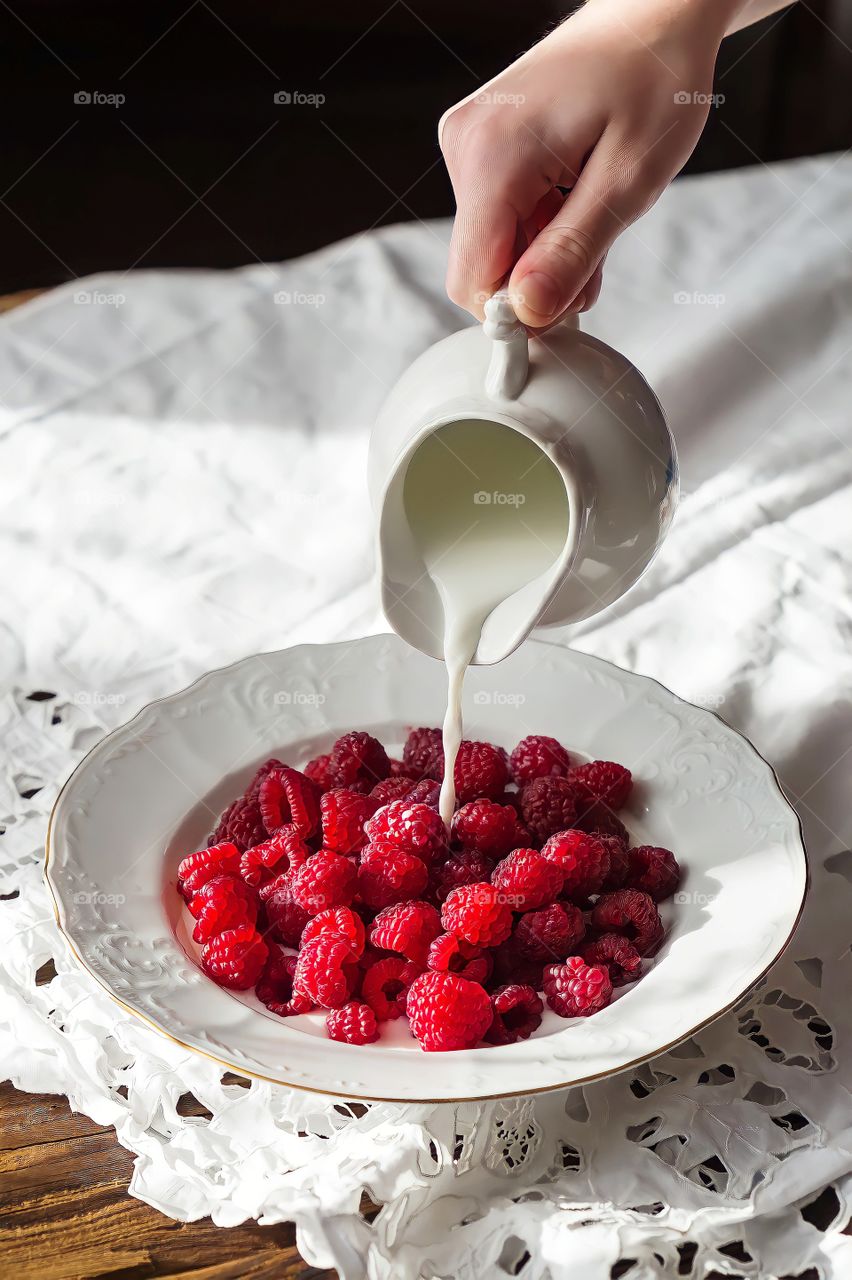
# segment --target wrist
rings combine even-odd
[[[588,0],[576,16],[586,11],[611,20],[629,29],[636,29],[640,24],[644,34],[649,28],[661,42],[675,35],[699,40],[718,47],[730,29],[736,26],[738,17],[749,8],[751,0]]]

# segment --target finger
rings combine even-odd
[[[606,259],[606,254],[596,267],[580,296],[583,302],[578,307],[576,298],[569,309],[584,312],[589,310],[597,303],[602,287],[602,274]]]
[[[609,146],[598,144],[557,215],[538,235],[514,268],[509,283],[510,296],[519,318],[527,327],[541,327],[551,322],[568,309],[575,310],[574,301],[586,287],[595,269],[620,232],[641,213],[648,203],[646,193],[636,181],[627,182],[613,162]]]
[[[534,217],[539,204],[553,186],[534,164],[522,157],[511,169],[494,163],[496,146],[486,146],[480,141],[468,154],[455,158],[452,173],[457,209],[450,245],[447,278],[447,292],[452,300],[482,318],[484,301],[505,281],[526,245],[525,222]]]

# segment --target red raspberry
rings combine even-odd
[[[269,773],[260,784],[258,799],[262,818],[267,832],[271,835],[286,824],[304,838],[309,838],[318,830],[320,816],[318,788],[311,780],[297,770],[284,766]]]
[[[580,950],[583,960],[589,965],[601,965],[607,967],[613,987],[621,986],[639,977],[641,969],[641,957],[631,942],[621,934],[613,933],[605,933],[596,939],[585,943]]]
[[[358,974],[358,966],[353,957],[349,939],[334,933],[322,932],[303,946],[299,952],[293,978],[294,990],[304,993],[315,1003],[326,1009],[339,1008],[349,1000]]]
[[[313,1002],[304,992],[293,992],[293,978],[297,961],[297,956],[284,954],[277,946],[270,947],[268,958],[256,986],[256,996],[271,1012],[282,1017],[293,1016],[310,1012],[314,1007]]]
[[[532,986],[519,984],[509,984],[500,987],[491,994],[493,1016],[491,1026],[485,1034],[486,1041],[493,1044],[505,1045],[529,1038],[541,1023],[544,1005]]]
[[[501,797],[509,780],[508,758],[504,749],[488,743],[464,740],[460,745],[455,765],[454,776],[457,802],[462,805],[481,797],[496,799]]]
[[[292,888],[292,877],[288,872],[278,876],[259,889],[258,895],[266,910],[267,919],[275,935],[285,944],[291,946],[298,946],[304,929],[310,918],[309,914],[294,900]]]
[[[398,952],[422,968],[425,966],[431,943],[441,931],[441,922],[437,909],[424,901],[406,901],[389,906],[377,915],[371,927],[369,938],[372,946],[385,950]]]
[[[267,832],[256,797],[244,796],[234,801],[224,812],[210,838],[211,844],[226,842],[233,843],[240,852],[267,839]]]
[[[628,870],[627,883],[629,887],[638,889],[647,893],[656,901],[660,901],[670,896],[676,889],[680,879],[680,868],[674,854],[666,848],[650,846],[638,846],[628,851]]]
[[[376,846],[368,845],[363,853],[357,875],[358,894],[365,905],[374,910],[380,910],[397,902],[420,897],[426,887],[428,877],[426,867],[421,858],[402,849],[395,849],[389,846]]]
[[[443,775],[444,761],[443,752],[442,731],[437,728],[415,728],[410,731],[403,750],[403,762],[407,771],[415,778],[430,778],[441,782]]]
[[[316,757],[308,762],[302,771],[323,793],[334,786],[331,753]]]
[[[583,799],[578,799],[578,810],[574,826],[591,834],[615,836],[623,842],[626,848],[630,841],[629,833],[625,825],[610,808],[600,801],[594,801],[587,803]]]
[[[521,793],[521,810],[524,821],[537,842],[543,843],[553,834],[573,826],[576,813],[575,792],[570,780],[560,777],[546,777],[537,779],[526,785]]]
[[[328,1014],[326,1024],[329,1036],[333,1040],[358,1045],[373,1043],[379,1039],[379,1031],[375,1014],[370,1006],[355,1000]]]
[[[235,874],[239,869],[239,851],[232,842],[223,842],[189,855],[180,862],[177,873],[177,887],[182,896],[187,900],[213,877],[223,874]]]
[[[510,769],[515,782],[521,787],[538,778],[552,776],[566,776],[571,768],[571,758],[563,746],[554,738],[540,735],[530,735],[520,741],[510,756]]]
[[[332,750],[331,770],[335,786],[367,792],[379,781],[390,775],[390,761],[381,743],[366,732],[353,731],[344,735],[336,741]]]
[[[390,777],[412,778],[414,780],[407,767],[401,759],[389,757],[390,767]]]
[[[595,837],[602,843],[609,853],[609,869],[603,884],[603,889],[608,890],[620,888],[624,885],[628,875],[629,868],[628,847],[626,842],[616,835],[608,835],[598,832]]]
[[[240,859],[240,873],[246,884],[256,888],[276,874],[289,870],[294,870],[305,863],[312,852],[309,846],[289,827],[283,827],[268,839],[244,851]]]
[[[371,797],[346,789],[332,789],[323,795],[320,803],[322,820],[323,847],[342,854],[358,853],[368,841],[363,826],[375,811],[376,805]]]
[[[427,864],[446,857],[447,847],[447,831],[437,811],[429,805],[412,803],[406,799],[395,801],[378,810],[366,823],[365,830],[370,840],[403,849],[418,856]]]
[[[512,934],[507,940],[489,953],[493,958],[493,981],[496,985],[516,983],[530,986],[537,990],[541,988],[543,964],[541,960],[533,960],[526,957],[521,951],[516,935]]]
[[[239,877],[231,875],[219,875],[210,879],[190,898],[189,909],[196,921],[192,936],[195,942],[204,943],[221,932],[243,925],[255,925],[257,917],[257,903],[253,893]]]
[[[570,903],[554,903],[544,909],[527,913],[520,919],[513,935],[520,954],[529,960],[542,964],[564,959],[567,955],[575,953],[578,945],[584,936],[585,928],[582,912]]]
[[[602,933],[611,932],[621,933],[632,941],[639,954],[644,956],[653,952],[662,940],[664,929],[657,909],[650,895],[637,889],[625,888],[601,895],[592,912],[591,919],[594,928]]]
[[[329,908],[349,905],[355,893],[357,871],[353,862],[342,855],[323,849],[310,857],[305,864],[293,873],[291,880],[293,900],[311,915],[316,915]]]
[[[204,972],[220,986],[236,990],[247,990],[255,985],[267,959],[268,946],[252,924],[244,924],[220,933],[205,944],[201,952],[201,966]]]
[[[376,803],[377,808],[388,804],[395,800],[408,799],[409,803],[422,803],[437,807],[440,791],[440,784],[434,780],[426,778],[419,781],[400,775],[382,781],[373,788],[370,794]]]
[[[464,804],[456,813],[452,822],[452,836],[463,848],[474,849],[493,859],[500,859],[513,850],[523,846],[530,836],[519,820],[517,812],[511,805],[501,804],[484,797]]]
[[[445,1051],[472,1048],[481,1040],[491,1024],[493,1013],[489,996],[482,986],[454,973],[427,971],[413,982],[408,993],[406,1007],[411,1031],[425,1051]]]
[[[267,832],[262,819],[258,802],[259,790],[265,778],[275,769],[284,767],[281,761],[272,757],[259,766],[244,793],[225,810],[211,839],[211,843],[224,840],[233,841],[241,852],[266,839]]]
[[[580,956],[570,956],[562,965],[548,965],[543,972],[544,991],[548,1005],[559,1015],[566,1018],[589,1016],[601,1010],[610,1003],[613,988],[607,968],[603,966],[588,966]]]
[[[541,853],[534,849],[517,849],[496,865],[490,880],[501,892],[503,898],[514,911],[533,910],[553,902],[561,890],[564,878],[562,871],[556,863],[545,859]]]
[[[496,886],[486,883],[476,883],[456,888],[449,894],[442,908],[441,918],[444,929],[475,946],[495,946],[507,938],[512,929],[513,919],[511,908],[504,902],[502,893]]]
[[[348,941],[354,958],[359,958],[364,950],[366,937],[364,923],[356,913],[346,906],[339,906],[325,910],[308,920],[302,932],[300,946],[303,946],[320,934],[326,932],[335,933],[343,937]]]
[[[479,883],[489,879],[493,868],[493,861],[475,850],[463,850],[451,855],[443,865],[437,865],[432,868],[430,879],[431,892],[437,902],[442,903],[453,889],[463,885]]]
[[[372,1009],[378,1021],[395,1020],[404,1014],[408,989],[419,973],[417,966],[401,957],[394,956],[375,960],[363,975],[361,990],[362,997]]]
[[[585,802],[598,801],[615,810],[622,808],[627,802],[632,788],[632,775],[628,769],[615,762],[597,760],[572,768],[568,776],[577,789],[578,797]]]
[[[493,966],[492,958],[489,952],[471,946],[450,933],[442,933],[434,939],[429,949],[427,962],[430,969],[444,972],[448,971],[455,972],[474,981],[484,984],[490,976]]]
[[[553,835],[547,840],[542,849],[542,857],[559,867],[564,877],[563,894],[574,900],[585,900],[589,895],[599,893],[609,872],[610,854],[602,839],[576,829],[569,829]]]

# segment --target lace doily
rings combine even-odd
[[[813,866],[813,886],[805,917],[791,949],[757,991],[711,1028],[639,1069],[591,1086],[518,1101],[426,1107],[336,1102],[260,1083],[239,1082],[205,1059],[179,1049],[121,1010],[73,960],[59,935],[41,879],[42,836],[58,782],[103,730],[102,718],[122,720],[127,709],[97,708],[44,693],[8,695],[0,705],[0,724],[12,764],[0,778],[3,818],[0,923],[0,1055],[14,1084],[26,1090],[65,1093],[74,1108],[115,1129],[121,1143],[137,1155],[130,1192],[183,1221],[210,1214],[217,1224],[295,1222],[300,1252],[315,1267],[336,1267],[343,1280],[507,1276],[553,1280],[722,1275],[844,1277],[852,1272],[852,1241],[842,1233],[849,1219],[852,1066],[840,1053],[852,1019],[848,999],[852,905],[852,851],[837,852]],[[191,1092],[211,1118],[179,1115],[178,1103]],[[364,1215],[365,1197],[381,1206],[375,1216]]]

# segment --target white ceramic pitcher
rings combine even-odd
[[[486,322],[455,333],[424,352],[399,379],[380,412],[372,436],[369,465],[370,492],[377,519],[383,609],[392,628],[411,645],[432,656],[442,658],[442,604],[408,524],[402,490],[407,469],[419,446],[441,426],[471,420],[500,424],[526,436],[553,461],[565,485],[569,515],[564,551],[548,570],[498,605],[485,624],[473,662],[490,664],[510,654],[534,627],[577,623],[613,603],[636,582],[655,555],[672,520],[679,490],[675,447],[658,400],[641,374],[622,354],[580,330],[575,318],[531,339],[515,317],[506,293],[497,293],[486,304]]]

